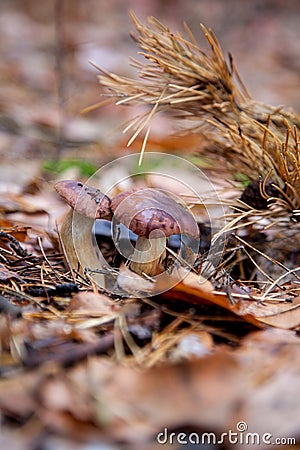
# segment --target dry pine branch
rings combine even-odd
[[[190,131],[204,135],[208,144],[203,151],[212,158],[223,159],[234,178],[237,173],[242,174],[251,181],[260,179],[265,180],[262,189],[268,180],[276,186],[273,200],[285,214],[300,209],[300,173],[299,140],[300,118],[292,111],[282,107],[274,107],[252,100],[237,72],[231,56],[226,61],[219,43],[213,32],[200,25],[210,46],[210,51],[206,52],[200,49],[189,28],[185,25],[187,38],[178,33],[174,34],[154,17],[148,19],[148,24],[141,24],[133,13],[132,18],[138,34],[135,38],[146,60],[144,64],[134,60],[133,65],[138,70],[139,80],[132,79],[107,72],[100,68],[99,83],[109,91],[116,104],[143,105],[150,107],[146,113],[133,120],[126,130],[134,130],[128,145],[144,130],[145,136],[142,152],[145,148],[153,115],[164,111],[190,120],[192,124]],[[271,196],[263,189],[263,195],[267,198]]]

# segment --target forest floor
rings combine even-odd
[[[261,443],[251,448],[265,448],[277,438],[277,448],[295,448],[300,439],[300,385],[299,294],[291,296],[280,290],[280,304],[262,307],[254,296],[246,298],[244,289],[234,285],[230,293],[207,282],[199,287],[197,275],[193,272],[176,287],[155,296],[129,295],[127,299],[98,289],[92,278],[68,269],[60,244],[60,226],[68,207],[55,192],[54,184],[64,179],[86,181],[91,175],[111,161],[117,161],[102,185],[112,185],[115,179],[130,176],[118,158],[140,152],[142,141],[138,138],[130,148],[126,146],[128,139],[121,131],[136,111],[124,106],[107,105],[84,114],[82,110],[102,100],[95,65],[125,76],[135,75],[128,58],[136,56],[137,48],[130,36],[133,27],[128,13],[131,8],[141,20],[153,15],[174,30],[183,30],[182,22],[186,21],[201,43],[200,22],[213,29],[226,53],[231,52],[244,82],[255,99],[275,106],[284,104],[300,112],[299,74],[300,70],[300,6],[297,0],[255,1],[188,0],[148,1],[91,0],[37,1],[5,0],[0,5],[0,302],[0,400],[1,422],[0,447],[12,450],[115,450],[126,449],[191,448],[196,438],[211,432],[211,442],[205,441],[198,448],[243,448],[242,435],[256,432]],[[197,151],[198,142],[188,137],[170,138],[176,128],[171,118],[167,117],[153,127],[146,150],[191,158]],[[216,443],[222,433],[228,433],[225,443]],[[238,435],[236,443],[228,438],[230,430]],[[103,246],[110,252],[112,244],[109,239]]]

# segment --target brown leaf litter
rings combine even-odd
[[[265,220],[262,231],[268,233],[268,227],[279,217],[297,230],[299,173],[298,166],[298,117],[292,113],[252,102],[242,84],[239,89],[232,79],[238,76],[232,60],[226,63],[214,34],[203,28],[211,47],[210,55],[201,51],[187,30],[190,39],[174,34],[154,18],[149,25],[143,25],[134,17],[141,45],[149,64],[145,66],[136,63],[144,81],[134,81],[107,73],[101,75],[101,82],[124,101],[151,104],[150,117],[164,108],[174,108],[182,116],[189,112],[205,122],[194,129],[201,136],[205,132],[207,144],[213,142],[213,149],[229,162],[229,173],[241,172],[258,184],[256,190],[266,210],[243,204],[245,199],[230,204],[235,208],[224,233],[236,232],[237,238],[224,256],[238,255],[229,271],[223,259],[210,279],[201,279],[200,272],[206,253],[199,255],[197,263],[176,286],[162,294],[147,297],[147,293],[153,294],[151,280],[135,274],[131,285],[126,284],[126,272],[130,270],[124,263],[114,268],[124,291],[130,291],[127,298],[99,289],[86,271],[68,267],[53,220],[63,208],[44,185],[38,193],[25,195],[3,194],[1,206],[0,254],[0,330],[1,358],[0,405],[4,430],[9,443],[10,432],[21,429],[31,447],[38,444],[46,434],[87,442],[124,443],[134,450],[150,443],[154,449],[157,434],[166,429],[177,431],[188,429],[199,433],[211,430],[218,434],[235,428],[240,420],[246,421],[249,431],[299,439],[299,393],[300,342],[298,338],[300,319],[298,278],[272,277],[272,264],[266,267],[267,280],[243,277],[245,260],[261,267],[253,255],[250,241],[244,245],[245,234],[239,235],[240,230],[252,233],[255,225]],[[148,137],[149,114],[132,124],[134,141],[145,126]],[[169,273],[161,283],[169,283],[173,275]],[[143,296],[137,296],[146,284],[148,289]],[[212,147],[203,149],[208,154],[212,153]],[[275,191],[268,189],[270,182]],[[267,260],[273,264],[276,258]]]

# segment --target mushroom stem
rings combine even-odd
[[[65,253],[72,268],[81,272],[82,274],[84,268],[96,269],[107,264],[105,260],[99,251],[93,239],[92,228],[93,230],[94,219],[83,216],[75,211],[70,210],[65,217],[60,230],[61,238]],[[96,273],[97,274],[93,274],[93,279],[100,287],[105,288],[105,275]]]
[[[83,273],[86,268],[97,270],[100,263],[100,270],[109,266],[100,252],[92,232],[95,219],[106,219],[111,220],[112,216],[111,206],[111,200],[98,189],[84,185],[80,182],[72,180],[64,180],[56,183],[55,188],[58,193],[72,209],[66,216],[61,228],[61,238],[67,261],[71,267]],[[106,283],[105,275],[93,272],[93,279],[100,287],[104,288]]]
[[[143,237],[138,237],[133,255],[131,256],[132,261],[130,264],[131,271],[132,270],[139,275],[146,274],[150,276],[155,276],[163,272],[164,270],[162,263],[166,256],[166,240],[165,236],[152,239]]]
[[[72,228],[73,210],[69,210],[63,220],[60,231],[60,235],[62,243],[67,266],[69,265],[73,269],[79,269],[79,264],[75,249],[73,244],[72,233]]]

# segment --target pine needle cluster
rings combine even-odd
[[[144,140],[141,153],[145,150],[153,116],[160,112],[166,112],[180,118],[189,119],[191,123],[189,132],[205,136],[206,146],[198,150],[214,159],[223,160],[234,179],[237,174],[241,174],[251,181],[261,180],[260,187],[262,196],[268,201],[268,205],[276,205],[282,213],[296,214],[300,207],[300,165],[299,142],[300,118],[291,110],[284,107],[275,107],[252,100],[237,71],[231,55],[226,59],[214,32],[200,25],[210,47],[204,52],[198,45],[194,36],[185,23],[185,36],[178,32],[174,33],[152,16],[146,24],[141,23],[133,13],[132,17],[137,33],[134,37],[141,50],[139,53],[145,58],[146,62],[131,60],[138,73],[138,79],[133,79],[110,73],[101,69],[99,80],[117,104],[148,105],[147,111],[137,117],[127,126],[125,131],[132,130],[132,136],[128,143],[129,146],[140,133],[144,133]],[[268,182],[274,187],[271,194],[264,188]]]

